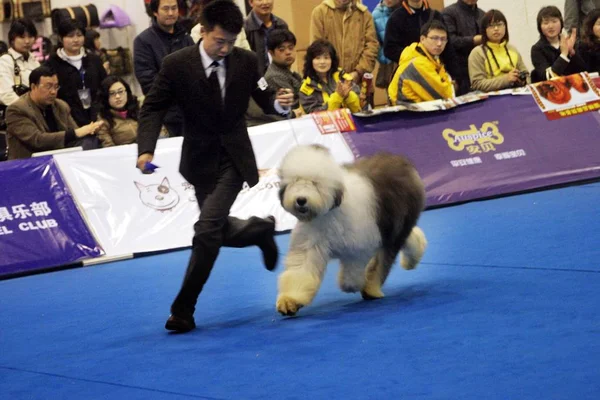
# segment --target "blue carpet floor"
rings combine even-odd
[[[258,249],[223,249],[195,313],[198,329],[186,335],[168,334],[163,328],[170,304],[179,287],[190,251],[182,251],[97,266],[0,281],[0,398],[5,399],[410,399],[599,399],[600,393],[600,229],[597,207],[600,202],[600,184],[590,184],[457,206],[425,212],[420,223],[430,241],[426,256],[417,270],[408,272],[395,267],[384,289],[387,298],[364,303],[359,296],[340,293],[335,284],[337,265],[331,264],[321,291],[312,305],[301,310],[297,318],[281,318],[274,309],[277,273],[270,273],[262,268]],[[288,247],[289,234],[277,237],[283,254]]]

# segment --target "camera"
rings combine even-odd
[[[526,81],[528,74],[528,72],[526,71],[520,71],[518,77],[519,80],[522,81]]]
[[[18,85],[13,85],[12,90],[19,96],[21,96],[26,93],[30,91],[30,88],[22,84],[16,84]]]

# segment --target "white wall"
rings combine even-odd
[[[517,47],[529,69],[533,68],[530,57],[530,51],[532,46],[539,38],[536,21],[538,11],[544,6],[555,5],[564,13],[564,0],[478,0],[478,7],[485,11],[492,9],[498,9],[506,16],[508,23],[510,39],[510,43]],[[443,5],[447,6],[456,2],[456,0],[445,0]]]

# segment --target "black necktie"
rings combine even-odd
[[[213,69],[208,79],[211,90],[211,94],[214,101],[222,107],[222,94],[220,85],[218,77],[218,69],[220,65],[217,61],[213,61],[210,66]]]

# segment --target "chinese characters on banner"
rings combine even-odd
[[[0,202],[0,276],[17,274],[70,264],[86,258],[96,257],[103,254],[81,216],[52,158],[48,156],[15,162],[0,163],[0,182],[11,190],[4,190]]]

